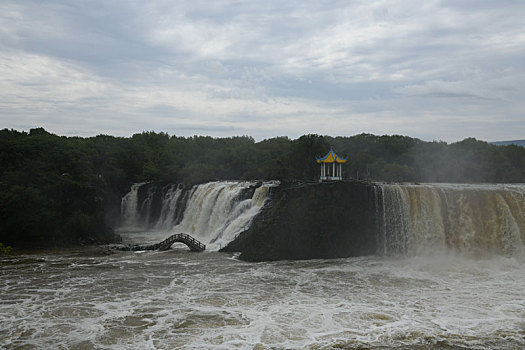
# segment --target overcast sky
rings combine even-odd
[[[172,0],[118,1],[1,0],[0,5],[0,127],[24,130],[40,126],[60,135],[94,136],[101,133],[122,136],[150,130],[181,136],[201,135],[222,136],[249,135],[258,140],[278,136],[296,137],[309,133],[337,136],[349,136],[361,133],[408,135],[426,140],[458,141],[469,136],[488,141],[525,139],[525,1],[517,0],[395,0],[295,1]]]

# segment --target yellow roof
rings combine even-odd
[[[324,157],[316,158],[317,163],[345,163],[347,162],[347,158],[343,158],[338,156],[333,150],[334,149],[330,149],[330,150]]]

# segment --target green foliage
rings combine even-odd
[[[0,255],[10,255],[11,251],[12,251],[12,247],[10,246],[4,246],[4,244],[2,243],[0,243]]]
[[[129,189],[131,182],[158,181],[166,183],[183,183],[188,186],[208,181],[237,179],[252,180],[276,179],[285,181],[296,180],[315,181],[319,175],[319,166],[315,161],[315,156],[324,156],[332,146],[337,154],[350,159],[343,169],[343,177],[387,181],[448,182],[525,182],[525,148],[513,145],[496,146],[470,138],[450,145],[443,142],[427,142],[399,135],[385,136],[362,134],[349,137],[333,137],[311,134],[292,140],[286,137],[277,137],[258,142],[247,136],[220,138],[197,136],[187,138],[149,131],[123,138],[101,135],[88,138],[55,136],[40,127],[26,132],[5,129],[0,131],[0,240],[8,244],[22,243],[47,244],[71,244],[102,239],[107,236],[106,223],[118,216],[121,198]]]
[[[290,165],[292,169],[291,177],[295,179],[314,180],[319,177],[319,166],[315,160],[315,156],[324,156],[330,148],[330,145],[324,136],[312,134],[302,136],[298,139],[292,142],[290,157]]]

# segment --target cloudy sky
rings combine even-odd
[[[249,135],[259,140],[276,136],[296,137],[308,133],[348,136],[360,133],[401,134],[428,140],[456,141],[468,137],[491,141],[525,138],[525,0],[376,0],[314,1],[155,0],[89,1],[53,0],[1,0],[0,5],[0,128],[23,130],[41,126],[56,134],[87,136],[108,134],[125,137],[148,129],[180,136],[203,135],[220,136]]]

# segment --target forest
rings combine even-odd
[[[187,186],[214,180],[247,180],[316,181],[319,176],[319,167],[314,157],[325,155],[332,146],[336,153],[349,159],[343,170],[343,177],[349,180],[394,182],[490,182],[525,183],[525,148],[517,145],[498,146],[471,138],[450,144],[440,141],[428,142],[400,135],[382,136],[367,134],[334,137],[311,134],[294,139],[277,137],[256,142],[251,136],[216,138],[205,136],[181,137],[155,132],[143,132],[126,138],[103,135],[88,138],[59,136],[48,132],[41,127],[28,132],[4,129],[0,131],[0,243],[16,246],[56,246],[111,242],[117,239],[110,227],[119,215],[120,199],[134,182],[153,181],[168,183],[181,183]]]

